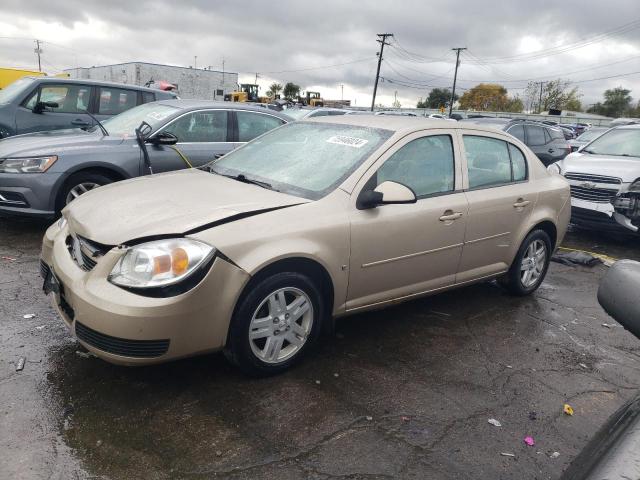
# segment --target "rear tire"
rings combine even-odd
[[[552,252],[551,241],[548,234],[542,230],[536,229],[529,233],[523,242],[509,270],[505,276],[500,279],[500,284],[511,294],[517,296],[524,296],[533,293],[540,285],[546,276]]]
[[[311,278],[303,274],[292,272],[281,272],[270,276],[248,287],[238,303],[229,328],[229,335],[225,351],[227,358],[245,373],[254,376],[267,376],[280,373],[297,363],[315,344],[320,334],[326,309],[320,291]]]
[[[67,198],[78,196],[94,188],[114,182],[114,179],[104,174],[91,172],[79,172],[73,174],[65,181],[56,198],[56,213],[59,217],[60,211],[71,201]]]

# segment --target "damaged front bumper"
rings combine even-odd
[[[614,209],[613,218],[620,224],[630,230],[637,232],[640,227],[640,192],[629,192],[619,195],[613,199],[612,204]]]

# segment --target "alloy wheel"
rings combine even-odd
[[[536,239],[530,243],[523,257],[521,265],[521,273],[520,277],[522,284],[525,288],[529,288],[535,285],[539,280],[544,270],[547,257],[547,248],[545,244],[542,240]]]
[[[300,289],[292,287],[286,287],[273,292],[263,299],[254,313],[249,328],[249,341],[253,354],[264,362],[272,364],[283,362],[296,354],[306,342],[311,330],[314,316],[313,305],[309,296]]]
[[[69,192],[66,197],[65,205],[68,205],[72,201],[81,195],[93,189],[102,186],[94,182],[83,182],[73,187]]]

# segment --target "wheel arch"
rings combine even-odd
[[[332,328],[332,322],[324,321],[331,318],[333,312],[335,293],[335,285],[329,272],[322,263],[315,259],[305,256],[297,255],[295,256],[280,258],[261,266],[251,277],[242,290],[236,301],[233,312],[234,315],[240,304],[252,287],[264,279],[272,275],[283,272],[293,272],[303,274],[311,278],[320,291],[325,307],[325,317],[323,321],[325,328]]]
[[[84,164],[78,165],[67,171],[64,176],[62,176],[55,186],[51,193],[51,203],[56,210],[59,207],[60,195],[68,180],[71,176],[80,173],[91,173],[103,175],[109,177],[115,182],[131,178],[131,176],[124,170],[115,165],[106,164],[97,162],[97,163]]]

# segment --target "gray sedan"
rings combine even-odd
[[[73,129],[14,136],[0,141],[0,213],[52,218],[68,203],[86,191],[113,182],[143,175],[201,166],[227,153],[242,144],[272,129],[291,121],[290,117],[278,112],[245,105],[188,100],[169,100],[141,105],[109,119],[87,130]]]

